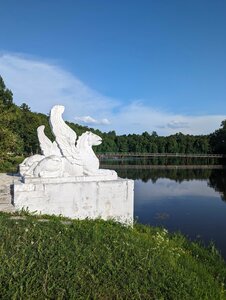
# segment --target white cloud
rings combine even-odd
[[[66,106],[65,114],[68,118],[73,119],[75,115],[84,115],[88,114],[97,116],[99,118],[104,118],[106,109],[108,111],[119,105],[116,101],[104,96],[86,85],[75,76],[59,67],[50,63],[10,54],[4,54],[0,56],[0,73],[4,79],[6,84],[14,93],[14,98],[17,103],[25,102],[29,104],[33,110],[47,113],[54,104],[62,104]]]
[[[169,124],[168,122],[166,126],[172,129],[176,129],[189,128],[189,127],[188,123],[181,121],[177,120],[173,120],[169,122]]]
[[[144,131],[150,132],[155,131],[161,135],[166,135],[173,134],[180,131],[185,134],[205,134],[210,133],[219,128],[221,121],[226,119],[226,115],[216,115],[190,116],[175,114],[171,112],[159,110],[156,108],[145,105],[140,101],[132,101],[128,103],[107,97],[89,87],[74,75],[66,71],[58,65],[41,60],[39,60],[15,54],[2,54],[0,57],[0,72],[8,88],[12,90],[14,94],[14,100],[18,105],[25,101],[34,111],[48,113],[51,107],[55,104],[61,104],[66,107],[64,116],[66,120],[74,121],[76,116],[81,116],[76,118],[77,122],[84,124],[89,124],[96,128],[101,127],[102,130],[116,130],[117,134],[132,133],[140,133]],[[158,103],[158,98],[155,102]]]
[[[187,196],[200,197],[204,198],[209,197],[219,198],[219,194],[212,188],[208,186],[206,182],[202,180],[198,180],[184,181],[180,183],[170,179],[166,178],[160,178],[153,184],[150,179],[147,183],[140,182],[136,186],[136,191],[139,195],[141,202],[154,201],[159,201],[163,197],[166,199],[178,197],[179,199],[183,199]],[[158,192],[161,191],[161,193]]]
[[[83,124],[94,125],[92,124],[99,125],[109,125],[110,123],[110,121],[106,118],[104,118],[100,120],[95,119],[90,116],[84,116],[82,117],[75,117],[75,121],[78,122],[85,123]]]
[[[185,134],[206,134],[210,133],[219,128],[222,120],[226,119],[226,115],[215,115],[193,116],[186,116],[158,110],[148,106],[139,101],[140,102],[134,102],[120,110],[120,112],[116,115],[111,118],[111,124],[114,124],[114,128],[118,133],[122,127],[126,133],[133,132],[140,133],[144,131],[150,132],[155,131],[160,135],[167,135],[174,134],[178,132],[181,132]]]

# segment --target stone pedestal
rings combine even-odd
[[[59,178],[28,178],[23,181],[25,182],[18,182],[14,184],[14,203],[16,210],[26,209],[31,212],[42,213],[40,214],[60,215],[71,218],[82,219],[88,218],[91,219],[100,218],[105,220],[109,219],[113,219],[123,223],[131,224],[133,222],[134,192],[134,184],[133,180],[121,179],[122,178],[104,180],[95,176],[83,176],[79,177]]]

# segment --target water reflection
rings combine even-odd
[[[116,167],[118,175],[123,178],[129,178],[135,180],[140,180],[144,182],[147,182],[151,180],[152,183],[156,183],[157,180],[161,178],[166,178],[174,180],[176,182],[181,183],[185,181],[190,181],[195,179],[205,181],[208,186],[212,188],[219,193],[223,201],[226,201],[226,168],[222,168],[212,169],[177,169],[178,168],[170,169],[118,169]]]
[[[156,165],[160,166],[165,165],[163,166],[170,165],[178,165],[176,166],[185,165],[220,165],[224,164],[225,160],[224,158],[216,158],[210,157],[212,158],[199,157],[201,158],[193,157],[161,157],[151,157],[147,158],[145,157],[141,158],[137,157],[124,157],[122,158],[110,158],[112,159],[106,158],[102,158],[102,162],[101,160],[102,165],[108,164],[121,165],[135,165],[133,164],[140,165],[151,165],[155,166]]]
[[[224,169],[222,170],[218,170],[214,172],[214,170],[212,171],[208,182],[209,186],[214,188],[215,190],[219,192],[223,201],[226,201],[226,170]]]
[[[127,168],[122,169],[118,169],[116,168],[118,173],[120,177],[126,178],[130,178],[135,180],[138,179],[142,180],[144,182],[148,182],[150,179],[153,183],[155,182],[160,178],[167,178],[175,180],[177,182],[181,182],[185,180],[202,179],[208,179],[214,170],[210,169],[176,169],[178,168],[170,169],[125,169]]]
[[[120,177],[135,179],[135,215],[140,223],[158,226],[163,226],[171,231],[180,231],[192,239],[199,239],[207,244],[211,241],[213,241],[226,260],[226,226],[226,169],[159,169],[116,169]]]

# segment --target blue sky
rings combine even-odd
[[[115,129],[119,134],[157,131],[161,135],[168,135],[177,132],[196,134],[210,133],[219,127],[222,120],[226,118],[226,0],[204,1],[133,0],[84,0],[80,1],[74,0],[32,0],[10,0],[1,2],[0,19],[0,72],[9,88],[14,92],[14,99],[17,104],[27,102],[33,110],[47,113],[53,104],[62,104],[66,106],[65,118],[69,120],[107,131]]]

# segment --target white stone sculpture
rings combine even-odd
[[[133,222],[133,208],[134,184],[133,180],[119,178],[114,170],[105,170],[99,169],[99,161],[92,148],[93,146],[101,144],[102,140],[99,136],[91,132],[87,131],[77,138],[76,134],[64,121],[62,117],[64,110],[64,106],[56,105],[51,109],[50,116],[50,124],[52,132],[55,137],[54,143],[44,134],[44,126],[38,127],[37,132],[41,150],[41,155],[37,154],[25,159],[20,166],[20,173],[23,180],[14,183],[13,202],[16,210],[26,209],[31,212],[60,215],[67,217],[80,219],[89,218],[115,219],[117,221],[131,225]]]
[[[24,175],[31,176],[33,174],[33,170],[36,165],[37,167],[38,162],[45,158],[45,157],[46,156],[37,154],[30,157],[28,157],[19,165],[20,175],[22,176],[26,176]]]
[[[51,155],[62,156],[61,153],[60,149],[58,147],[56,142],[51,142],[47,136],[46,136],[44,132],[45,127],[44,125],[37,127],[37,132],[40,145],[41,150],[43,155],[47,157]]]
[[[64,106],[56,105],[51,109],[50,116],[50,124],[52,132],[55,137],[55,141],[53,143],[44,133],[45,125],[38,127],[37,132],[41,150],[43,155],[37,155],[37,154],[25,159],[20,166],[20,174],[25,178],[29,177],[38,178],[36,177],[45,178],[80,176],[105,176],[111,179],[117,179],[117,173],[112,170],[103,170],[99,169],[99,160],[91,147],[102,143],[102,138],[93,133],[88,131],[82,134],[78,139],[76,134],[64,121],[62,117],[64,110]]]

